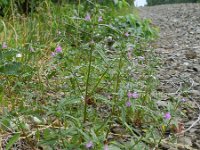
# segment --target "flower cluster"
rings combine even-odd
[[[132,94],[132,92],[128,92],[128,94],[127,95],[129,100],[126,102],[126,107],[130,107],[131,105],[130,99],[132,98],[136,99],[140,96],[139,95],[137,92],[133,92]]]
[[[53,53],[51,54],[53,57],[57,54],[62,52],[62,47],[59,45],[57,45],[56,49],[55,47],[55,52],[51,52]]]
[[[136,92],[130,93],[132,92],[128,92],[127,97],[128,95],[129,100],[131,98],[137,99],[139,96],[140,95]]]
[[[84,21],[91,21],[91,15],[88,13],[87,13],[84,19],[86,20]],[[102,22],[103,21],[103,17],[101,16],[98,17],[98,22]]]

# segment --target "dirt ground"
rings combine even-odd
[[[171,149],[169,150],[178,149],[185,150],[189,149],[194,150],[200,150],[200,83],[200,4],[175,4],[173,5],[163,5],[148,7],[143,7],[139,8],[139,13],[142,18],[148,18],[152,19],[152,24],[158,26],[160,29],[160,37],[157,41],[154,47],[158,56],[160,57],[162,65],[158,70],[158,74],[157,76],[160,80],[160,85],[157,90],[162,96],[160,105],[165,105],[170,97],[181,98],[185,97],[186,103],[188,103],[188,107],[182,109],[185,109],[187,116],[182,120],[184,124],[185,128],[184,136],[179,137],[177,145],[170,145],[166,144],[163,149]]]

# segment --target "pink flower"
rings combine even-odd
[[[128,31],[127,33],[126,31],[125,36],[128,37],[129,35]]]
[[[54,52],[52,52],[51,55],[53,57],[57,54]]]
[[[7,47],[7,46],[6,42],[3,42],[2,45],[2,49],[6,49]]]
[[[127,95],[129,99],[132,98],[137,99],[139,96],[140,95],[136,92],[132,93],[130,92],[129,91]]]
[[[106,143],[104,146],[104,150],[109,150],[108,147],[108,145]]]
[[[30,46],[29,50],[31,51],[29,52],[34,52],[34,50],[32,46]]]
[[[132,93],[132,97],[136,99],[140,96],[139,95],[137,92],[133,92],[135,93]]]
[[[102,22],[103,20],[103,19],[101,15],[98,19],[98,22]]]
[[[126,102],[126,107],[130,107],[131,106],[131,102],[129,101]]]
[[[170,112],[167,112],[164,116],[165,119],[168,120],[172,117],[171,116]]]
[[[62,51],[62,47],[59,45],[58,45],[55,50],[57,54],[58,53],[61,53]]]
[[[130,92],[129,91],[127,95],[129,99],[132,97],[132,93]]]
[[[90,141],[86,144],[86,148],[89,149],[91,149],[93,147],[93,143],[94,142]]]
[[[91,17],[89,13],[87,13],[86,17],[85,15],[85,20],[88,21],[92,20],[91,19]]]

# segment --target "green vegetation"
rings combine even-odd
[[[154,5],[168,4],[181,3],[193,3],[200,2],[199,0],[147,0],[147,5],[151,6]]]
[[[0,54],[0,141],[9,135],[11,137],[7,144],[3,145],[9,149],[18,141],[23,140],[33,149],[39,148],[48,149],[93,149],[97,150],[102,149],[147,149],[159,146],[163,139],[166,138],[168,133],[173,134],[178,124],[176,117],[181,115],[178,109],[179,105],[185,105],[181,100],[173,99],[166,106],[158,107],[156,103],[159,99],[159,95],[155,90],[158,83],[155,73],[159,60],[155,57],[153,49],[150,44],[157,36],[158,30],[150,25],[150,20],[142,20],[135,15],[135,10],[128,5],[128,3],[122,0],[110,5],[103,5],[90,1],[86,3],[71,4],[71,3],[56,4],[45,0],[36,5],[36,12],[32,11],[26,16],[16,13],[17,10],[11,9],[10,15],[0,20],[0,39],[1,43]],[[172,135],[170,141],[176,140]],[[15,4],[8,4],[13,8]]]

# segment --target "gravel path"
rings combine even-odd
[[[139,12],[142,18],[148,18],[152,19],[152,23],[160,28],[160,37],[156,43],[155,49],[158,56],[160,57],[162,65],[158,70],[158,74],[157,76],[160,80],[160,85],[157,90],[162,96],[160,105],[164,103],[172,97],[175,97],[180,99],[185,97],[189,106],[184,109],[186,110],[187,118],[183,120],[186,129],[189,128],[187,131],[183,137],[179,138],[179,148],[167,145],[166,144],[166,149],[181,149],[188,150],[186,149],[196,150],[194,149],[200,150],[200,122],[198,119],[200,112],[200,57],[200,4],[175,4],[173,5],[164,5],[148,7],[139,8]],[[193,125],[195,126],[190,129],[189,127]]]

